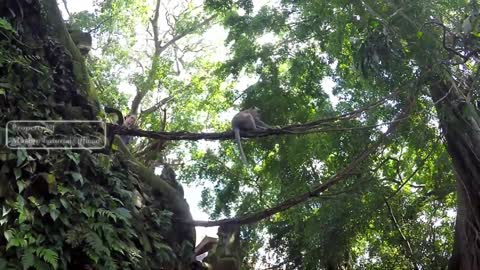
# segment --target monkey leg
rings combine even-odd
[[[262,130],[268,129],[272,129],[273,127],[267,124],[261,120],[256,118],[255,117],[255,121],[256,129],[264,129]]]

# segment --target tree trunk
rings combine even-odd
[[[451,270],[458,269],[463,270],[480,269],[480,195],[480,116],[472,104],[466,101],[462,95],[456,88],[437,78],[436,82],[430,84],[430,92],[435,102],[441,128],[446,140],[446,146],[453,163],[457,178],[457,215],[455,228],[454,249],[450,259],[448,269]]]

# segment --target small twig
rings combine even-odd
[[[66,0],[62,0],[62,1],[64,5],[64,7],[69,17],[70,20],[71,14],[68,8],[67,1]]]
[[[410,242],[406,237],[397,221],[392,209],[386,198],[384,198],[385,203],[389,212],[391,219],[395,227],[399,233],[402,239],[405,243],[406,249],[407,249],[408,257],[410,257],[411,262],[415,270],[416,270],[420,269],[416,262],[415,261],[414,255]]]
[[[387,200],[389,200],[395,196],[413,177],[422,169],[423,169],[426,163],[430,157],[433,153],[434,152],[434,148],[432,148],[430,152],[427,155],[421,162],[421,164],[404,180],[406,181],[402,181],[400,185],[393,193],[388,196]]]
[[[158,102],[153,106],[147,109],[141,111],[141,114],[149,114],[154,112],[158,110],[158,109],[172,100],[173,100],[173,97],[170,96],[163,99]]]

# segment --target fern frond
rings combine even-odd
[[[24,254],[21,257],[21,261],[23,269],[26,270],[34,266],[35,261],[35,257],[31,248],[27,248],[29,249],[26,249]]]
[[[84,239],[87,244],[94,252],[100,256],[104,256],[105,255],[110,256],[110,251],[103,244],[103,242],[101,238],[95,232],[91,231],[86,234]]]
[[[77,230],[73,229],[66,232],[65,239],[66,243],[70,244],[73,248],[78,247],[80,243],[83,239]]]
[[[53,266],[54,270],[58,268],[58,261],[59,257],[57,252],[51,249],[40,247],[39,247],[35,250],[35,254],[41,258],[46,262],[52,266]]]
[[[8,21],[2,18],[0,18],[0,29],[6,30],[12,33],[17,33],[16,31]]]

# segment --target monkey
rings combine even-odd
[[[107,115],[115,115],[114,121],[115,121],[117,125],[123,125],[124,123],[124,119],[123,115],[121,111],[112,107],[104,106],[104,110]],[[114,139],[115,134],[113,132],[109,126],[107,129],[106,135],[107,134],[106,138],[108,145],[109,146],[105,149],[105,153],[109,153],[112,148],[112,146]]]
[[[135,124],[136,119],[136,115],[130,114],[124,117],[121,111],[112,107],[104,106],[103,108],[108,118],[110,118],[116,125],[125,127],[130,128]],[[112,129],[115,129],[111,126],[107,126],[106,135],[106,147],[103,149],[97,152],[106,154],[110,154],[114,140],[115,134]],[[126,145],[131,141],[131,137],[127,135],[120,135],[121,141]]]
[[[242,147],[241,142],[240,131],[251,131],[271,129],[273,128],[259,119],[259,109],[256,107],[254,107],[249,109],[238,112],[232,119],[231,123],[235,136],[235,140],[238,146],[240,153],[240,158],[246,166],[248,164]]]
[[[477,12],[473,12],[463,21],[462,26],[462,31],[464,35],[469,39],[472,34],[476,34],[478,31],[479,22],[479,18],[480,14]]]
[[[176,190],[177,190],[183,199],[184,196],[184,191],[182,185],[178,182],[176,178],[176,174],[172,167],[166,164],[165,164],[162,170],[160,177],[165,180],[168,184]]]
[[[480,20],[480,16],[479,7],[477,1],[470,1],[469,5],[470,13],[464,20],[462,24],[462,30],[463,34],[469,38],[469,37],[473,35],[473,36],[477,37],[479,29],[478,30]]]
[[[218,236],[218,242],[216,250],[217,259],[215,269],[222,270],[240,270],[241,259],[240,236],[240,226],[237,224],[224,224],[219,226],[217,234]]]
[[[209,269],[218,270],[239,270],[241,265],[242,258],[240,240],[240,225],[236,224],[223,224],[219,226],[217,233],[218,239],[212,248],[208,251],[208,255],[203,261]]]
[[[125,117],[123,122],[123,126],[127,128],[132,128],[134,127],[136,123],[137,117],[135,114],[130,114]],[[127,145],[132,141],[132,136],[126,135],[120,135],[120,137],[124,144]]]

